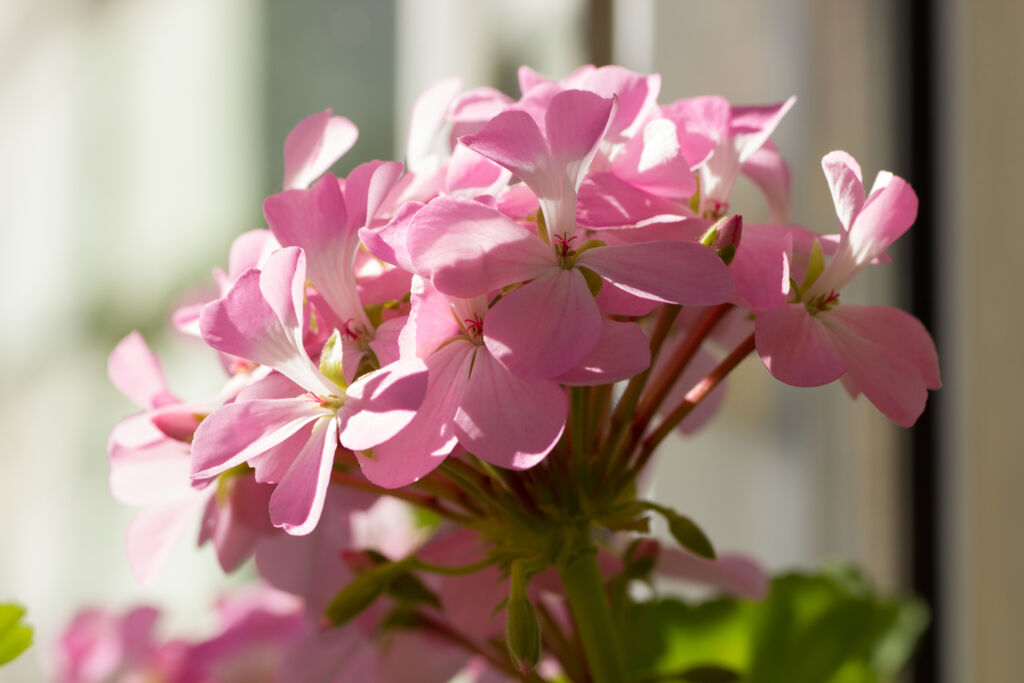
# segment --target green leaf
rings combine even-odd
[[[733,670],[717,666],[697,666],[680,673],[679,680],[695,683],[732,683],[740,680],[742,676]]]
[[[649,509],[658,513],[663,516],[668,524],[670,532],[675,539],[681,546],[702,557],[712,559],[716,557],[714,549],[710,541],[701,529],[690,519],[667,507],[648,502],[644,505]]]
[[[1,604],[0,609],[0,666],[4,665],[13,660],[23,652],[32,644],[33,636],[32,628],[20,622],[25,613],[24,608],[13,604]]]

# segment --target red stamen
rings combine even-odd
[[[575,235],[570,237],[567,233],[553,235],[553,240],[558,246],[560,257],[566,257],[571,250],[570,243],[577,238]]]
[[[471,335],[478,336],[482,334],[483,323],[478,314],[474,314],[473,318],[468,318],[464,319],[467,330]]]

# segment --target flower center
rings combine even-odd
[[[571,243],[578,238],[574,235],[569,237],[568,233],[554,234],[552,238],[556,256],[559,261],[559,265],[564,268],[572,268],[576,252],[571,247]]]

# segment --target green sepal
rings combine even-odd
[[[247,475],[250,471],[250,466],[246,463],[242,463],[221,473],[216,480],[216,484],[215,495],[218,505],[222,507],[226,505],[231,491],[231,486],[236,478]]]
[[[699,214],[701,203],[701,194],[700,179],[699,174],[695,176],[697,183],[697,189],[691,197],[689,201],[689,207],[694,214]]]
[[[718,250],[717,252],[719,256],[726,265],[730,265],[733,260],[734,260],[737,250],[735,245],[729,245]]]
[[[814,283],[823,271],[825,266],[822,249],[818,238],[814,238],[809,260],[808,267],[803,283],[800,288],[801,293],[806,292]]]
[[[584,267],[577,267],[583,276],[588,287],[592,295],[596,297],[603,287],[603,280],[596,272]]]
[[[326,377],[338,386],[342,388],[347,388],[343,370],[342,358],[343,354],[342,349],[342,344],[339,331],[335,329],[331,336],[325,344],[321,353],[320,366],[320,372]]]
[[[681,546],[702,557],[709,559],[715,559],[716,555],[712,544],[705,534],[692,520],[670,508],[649,502],[642,503],[646,508],[658,513],[665,519],[668,524],[670,532],[675,539]]]
[[[580,247],[575,250],[577,255],[577,256],[587,250],[595,248],[607,246],[607,243],[601,240],[595,239],[591,239],[584,242]]]
[[[33,629],[21,622],[25,612],[24,608],[14,604],[1,604],[0,609],[0,666],[12,661],[31,646],[33,639]]]
[[[645,534],[650,532],[649,519],[646,514],[647,506],[639,501],[631,501],[614,507],[601,517],[599,521],[606,528],[612,531],[632,531]]]

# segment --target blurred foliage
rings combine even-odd
[[[629,669],[638,681],[740,681],[747,683],[882,683],[894,680],[910,658],[914,645],[928,624],[928,610],[918,599],[878,597],[859,573],[851,569],[835,569],[816,574],[785,574],[774,579],[769,596],[761,602],[722,598],[694,605],[677,599],[659,599],[628,605],[620,623]]]
[[[13,604],[1,604],[0,609],[0,666],[12,661],[31,645],[33,637],[33,629],[20,622],[26,611],[21,607]]]

